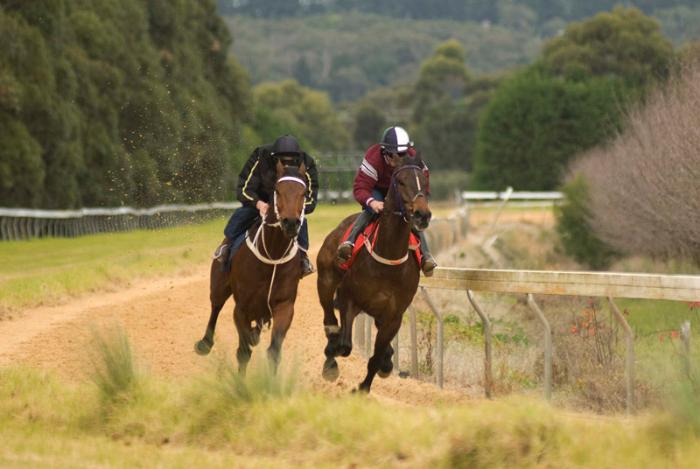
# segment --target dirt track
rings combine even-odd
[[[193,344],[203,333],[209,313],[208,290],[208,266],[203,265],[186,275],[134,283],[131,287],[117,292],[93,294],[59,306],[38,308],[24,311],[13,320],[0,322],[0,367],[19,363],[51,370],[68,379],[85,379],[90,368],[90,343],[93,328],[117,324],[127,331],[139,361],[156,375],[178,378],[194,375],[207,369],[215,358],[197,356],[193,350]],[[318,391],[333,394],[348,392],[362,380],[366,371],[366,359],[356,348],[350,357],[338,359],[342,376],[334,383],[327,383],[320,376],[325,340],[322,323],[322,312],[316,294],[316,275],[303,279],[297,300],[294,319],[283,348],[283,369],[293,367],[297,369],[300,383]],[[377,398],[414,405],[469,399],[467,395],[454,391],[444,391],[429,383],[392,376],[386,379],[375,378],[372,394]],[[225,353],[231,358],[238,342],[231,316],[233,305],[231,299],[220,316],[215,345],[211,357]],[[269,343],[269,331],[265,331],[260,344],[253,351],[253,363],[265,357],[265,349]]]

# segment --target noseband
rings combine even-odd
[[[275,215],[277,221],[274,223],[270,223],[263,221],[263,223],[269,226],[273,227],[277,227],[281,228],[281,223],[278,209],[277,204],[277,191],[275,186],[273,193],[273,207]],[[287,181],[292,181],[300,184],[306,189],[307,185],[305,181],[300,178],[292,176],[284,176],[277,180],[276,185],[280,182]],[[297,230],[297,234],[303,223],[305,215],[304,209],[302,209],[301,216],[301,222]]]
[[[425,196],[420,183],[418,172],[423,170],[422,168],[416,165],[407,165],[399,168],[392,174],[391,185],[393,193],[398,205],[399,210],[392,213],[401,216],[406,223],[410,217],[406,212],[406,208],[403,199],[399,193],[396,175],[401,171],[409,169],[413,170],[416,180],[418,191],[413,198],[412,202],[421,196],[425,197]]]
[[[301,222],[296,230],[296,234],[291,240],[284,254],[279,259],[273,259],[270,255],[265,242],[265,233],[264,226],[276,227],[281,229],[281,224],[277,204],[277,191],[275,187],[273,194],[273,205],[275,216],[278,221],[271,223],[263,220],[251,241],[247,233],[246,235],[246,243],[255,256],[262,262],[269,265],[277,265],[286,263],[294,257],[298,251],[297,236],[300,229],[304,222],[305,212],[303,208],[300,216]],[[292,176],[285,176],[277,180],[277,183],[284,181],[293,181],[299,183],[305,188],[307,187],[306,183],[300,178]],[[265,254],[263,255],[258,248],[258,239],[262,240],[262,247]]]

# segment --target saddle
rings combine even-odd
[[[367,240],[373,251],[378,236],[379,228],[379,220],[375,220],[370,222],[367,226],[358,236],[354,244],[352,254],[348,261],[338,266],[346,272],[352,265],[359,252],[365,245]],[[409,238],[409,250],[412,250],[420,268],[422,265],[422,254],[420,248],[420,242],[417,236],[411,231]],[[340,240],[340,244],[348,239],[352,227],[350,225]]]

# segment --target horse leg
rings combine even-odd
[[[369,393],[371,385],[375,375],[383,364],[392,340],[400,328],[401,322],[401,316],[397,314],[397,318],[378,326],[377,336],[375,342],[374,353],[368,362],[368,372],[363,382],[359,386],[359,390]]]
[[[210,351],[214,344],[214,333],[219,314],[224,305],[222,304],[218,305],[212,304],[210,318],[203,338],[195,343],[195,350],[198,355],[207,355]]]
[[[251,338],[251,332],[250,323],[246,320],[242,311],[236,306],[234,310],[234,322],[238,333],[239,341],[236,357],[239,365],[239,372],[241,375],[245,375],[247,365],[250,360],[252,352],[251,347],[252,343]]]
[[[319,271],[317,283],[317,288],[321,305],[324,312],[324,331],[327,338],[327,344],[324,350],[326,359],[323,366],[322,376],[329,381],[334,381],[338,378],[339,374],[338,366],[335,358],[338,354],[338,350],[340,341],[340,328],[335,313],[334,299],[336,294],[337,286],[340,280],[340,276],[331,271],[324,271],[322,264],[319,264]]]
[[[354,319],[360,312],[359,308],[349,299],[342,310],[341,308],[341,317],[340,340],[338,350],[339,355],[345,357],[349,356],[353,348],[352,337],[352,332]]]
[[[294,302],[286,302],[281,304],[276,305],[273,312],[273,324],[271,334],[271,343],[267,350],[269,363],[272,371],[276,374],[280,359],[281,347],[287,332],[291,324],[294,312]]]
[[[214,334],[219,314],[225,303],[232,293],[227,273],[221,271],[218,261],[213,261],[210,273],[210,293],[211,311],[210,316],[205,333],[202,339],[195,343],[195,350],[198,355],[207,355],[210,351],[214,344]]]

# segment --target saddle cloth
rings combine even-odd
[[[340,268],[347,271],[352,265],[360,250],[364,247],[365,239],[368,239],[373,251],[375,245],[379,229],[379,220],[374,220],[359,234],[355,243],[352,254],[348,261],[339,265]],[[422,264],[422,255],[420,249],[420,242],[417,236],[411,231],[409,239],[409,250],[413,251],[419,266],[419,268]],[[352,226],[349,226],[339,242],[341,243],[348,239]]]

